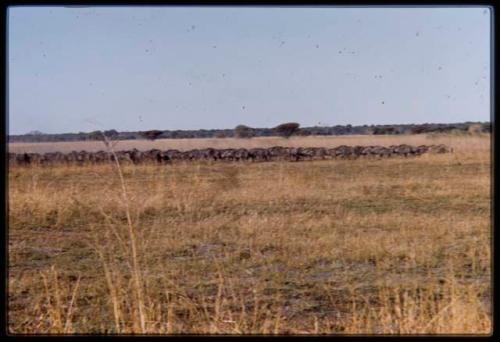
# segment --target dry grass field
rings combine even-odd
[[[379,135],[375,136],[369,135],[325,136],[293,137],[287,139],[276,137],[265,137],[248,139],[228,138],[184,139],[161,139],[153,141],[145,140],[128,140],[116,142],[115,150],[129,150],[135,148],[142,151],[153,149],[165,150],[170,149],[177,149],[182,151],[209,147],[218,149],[225,148],[263,148],[275,146],[296,147],[326,147],[331,148],[341,145],[374,145],[389,146],[404,143],[412,145],[433,144],[446,144],[454,147],[461,148],[463,144],[470,144],[470,139],[475,140],[482,138],[474,137],[468,137],[469,140],[458,139],[452,135],[434,135],[408,135],[403,137],[395,135]],[[15,143],[9,144],[9,152],[20,153],[42,153],[58,151],[66,153],[79,150],[93,151],[106,150],[100,141],[82,141],[77,142],[31,143]]]
[[[119,148],[175,148],[293,145],[308,146],[419,144],[445,143],[455,148],[455,153],[407,158],[254,163],[248,162],[177,163],[170,165],[121,165],[122,174],[116,165],[80,166],[11,167],[8,175],[9,237],[8,330],[14,334],[66,333],[211,334],[490,334],[492,326],[491,307],[490,136],[419,136],[365,136],[249,139],[212,139],[120,142]],[[96,142],[72,144],[14,144],[10,151],[105,149]]]

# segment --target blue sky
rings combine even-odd
[[[271,127],[283,122],[296,121],[303,126],[349,124],[353,125],[437,122],[490,121],[490,10],[484,7],[468,8],[380,8],[176,7],[100,7],[78,8],[52,7],[10,7],[8,14],[9,134],[19,134],[37,130],[47,133],[77,132],[111,128],[119,130],[233,128],[240,123],[255,127]]]

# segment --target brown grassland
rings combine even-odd
[[[127,165],[11,167],[8,174],[9,301],[8,328],[12,334],[70,333],[209,334],[490,334],[491,330],[491,297],[490,136],[419,136],[273,138],[244,140],[218,139],[218,144],[256,146],[296,144],[302,146],[421,144],[445,143],[455,148],[455,153],[406,158],[253,163],[249,162],[203,162],[166,165]],[[176,141],[186,149],[201,147],[199,140]]]
[[[136,148],[140,150],[161,149],[159,150],[176,149],[181,151],[211,147],[216,148],[262,148],[275,146],[296,147],[324,147],[331,148],[341,145],[378,145],[387,146],[405,143],[410,145],[433,144],[446,144],[461,149],[463,144],[469,144],[469,140],[455,139],[463,135],[405,135],[404,137],[396,135],[358,135],[293,137],[286,139],[278,137],[265,137],[248,139],[226,138],[172,139],[161,139],[153,141],[145,140],[131,140],[119,141],[115,147],[116,151]],[[106,150],[101,141],[82,141],[76,142],[30,143],[9,143],[9,152],[20,153],[43,153],[57,151],[66,153],[79,150],[93,151]]]

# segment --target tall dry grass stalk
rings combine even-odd
[[[74,333],[72,322],[72,317],[75,300],[80,282],[81,277],[79,276],[74,287],[66,312],[64,312],[64,307],[58,278],[58,274],[54,266],[52,266],[49,272],[42,272],[41,275],[45,289],[46,299],[46,314],[48,319],[51,323],[51,331],[56,332],[61,332],[67,334]]]
[[[137,319],[140,324],[139,333],[147,333],[147,329],[146,324],[147,318],[145,310],[144,295],[143,296],[144,287],[138,253],[137,229],[132,220],[131,215],[130,201],[126,184],[121,165],[116,154],[114,147],[115,143],[103,134],[103,142],[107,150],[113,157],[113,159],[119,179],[122,200],[126,217],[127,236],[128,240],[127,243],[122,239],[118,230],[120,226],[115,227],[115,222],[110,221],[110,216],[106,214],[104,210],[100,208],[101,213],[108,221],[108,226],[117,242],[121,248],[122,255],[131,260],[127,260],[133,280],[137,311]],[[123,314],[121,311],[120,298],[118,294],[120,290],[119,278],[125,278],[117,269],[114,273],[112,270],[113,264],[106,256],[106,249],[102,247],[99,241],[98,233],[94,227],[92,227],[94,242],[98,254],[103,265],[106,279],[112,301],[116,333],[122,332],[121,323],[123,319]],[[111,238],[107,233],[104,238],[107,240]]]

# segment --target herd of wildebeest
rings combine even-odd
[[[209,148],[181,151],[172,149],[163,151],[156,149],[145,151],[140,151],[136,149],[125,151],[118,151],[114,154],[106,151],[91,152],[85,151],[73,151],[69,153],[51,152],[42,154],[34,153],[8,153],[10,164],[21,165],[65,163],[88,164],[113,161],[115,157],[120,161],[126,161],[136,164],[143,162],[149,162],[166,163],[174,161],[192,161],[196,160],[229,161],[261,161],[284,160],[292,161],[345,158],[374,157],[383,158],[397,156],[416,156],[426,153],[445,153],[452,152],[452,148],[442,144],[438,145],[428,145],[412,146],[403,144],[386,147],[380,146],[350,146],[342,145],[334,148],[314,147],[285,147],[277,146],[268,148],[232,149],[234,148],[220,149]]]

